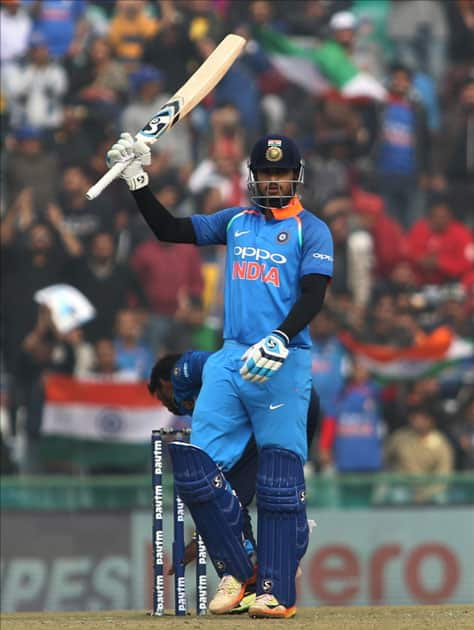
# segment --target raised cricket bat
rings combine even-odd
[[[228,34],[220,43],[204,62],[180,89],[176,93],[153,117],[136,135],[150,145],[157,141],[160,137],[186,115],[213,89],[235,61],[246,44],[246,40],[242,37],[234,34]],[[87,191],[86,196],[89,200],[96,198],[112,181],[116,179],[127,166],[127,162],[116,164]]]

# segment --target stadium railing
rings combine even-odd
[[[457,505],[474,505],[474,471],[439,477],[431,475],[422,477],[384,473],[365,475],[335,475],[331,477],[316,475],[307,480],[307,499],[309,507],[350,509],[379,508],[424,505],[450,506]],[[151,480],[149,475],[128,475],[79,477],[59,475],[33,476],[4,476],[1,481],[1,509],[6,510],[82,510],[149,509],[151,505]],[[171,477],[167,474],[164,481],[164,497],[165,507],[172,507]]]

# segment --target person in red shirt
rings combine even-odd
[[[453,218],[452,210],[445,196],[435,196],[430,203],[427,217],[416,222],[408,233],[408,254],[415,271],[419,284],[442,284],[448,282],[462,281],[464,275],[468,274],[473,269],[473,241],[471,232],[465,225]]]
[[[404,259],[404,232],[399,223],[386,213],[384,201],[381,196],[359,189],[353,189],[352,194],[355,209],[359,214],[359,218],[363,227],[370,233],[373,239],[375,258],[375,273],[378,279],[389,277],[394,267]]]
[[[187,245],[162,242],[149,239],[140,244],[134,251],[131,260],[131,265],[141,282],[150,306],[151,314],[145,335],[154,353],[161,353],[171,346],[181,352],[192,345],[192,334],[194,329],[203,323],[202,294],[204,286],[200,253]]]

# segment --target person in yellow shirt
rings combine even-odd
[[[442,476],[451,474],[453,470],[454,451],[446,437],[436,429],[435,415],[428,406],[417,406],[410,410],[408,416],[408,426],[398,429],[386,440],[385,457],[386,465],[391,471],[405,474],[418,475]],[[442,500],[446,488],[446,484],[413,484],[412,499],[416,502],[428,502]]]
[[[160,27],[159,20],[149,15],[146,10],[146,2],[143,0],[117,0],[116,9],[115,14],[111,21],[109,31],[109,41],[115,53],[119,60],[132,66],[142,58],[144,45],[146,41],[157,33]]]

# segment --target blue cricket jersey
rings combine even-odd
[[[304,209],[295,196],[288,208],[273,211],[278,218],[267,219],[261,211],[254,207],[234,207],[222,210],[212,215],[194,215],[192,219],[198,245],[227,244],[226,274],[224,296],[224,340],[233,340],[245,345],[251,345],[261,340],[282,323],[300,295],[300,278],[309,274],[321,274],[331,277],[333,272],[333,242],[328,226],[310,212]],[[290,345],[309,348],[311,343],[307,326],[292,339]]]
[[[202,373],[204,365],[207,360],[212,353],[201,351],[189,351],[182,354],[175,364],[172,371],[171,377],[174,399],[178,409],[179,415],[192,415],[195,401],[200,391],[202,384]]]

